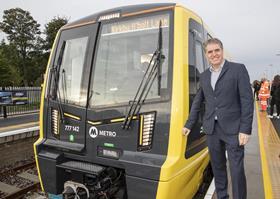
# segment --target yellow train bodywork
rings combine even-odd
[[[188,73],[189,75],[188,66],[188,39],[189,33],[188,22],[190,18],[194,19],[201,24],[201,19],[190,11],[180,6],[176,6],[174,13],[174,45],[173,76],[173,80],[172,95],[172,102],[170,128],[169,144],[167,158],[161,169],[158,189],[157,194],[157,199],[168,199],[176,196],[176,198],[181,199],[192,198],[194,193],[197,191],[202,180],[202,174],[209,162],[208,148],[200,152],[188,159],[185,159],[185,154],[187,138],[182,135],[182,128],[188,116],[189,108],[189,100],[188,96],[189,90],[188,81],[189,83]]]

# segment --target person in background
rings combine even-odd
[[[270,106],[270,114],[268,116],[269,118],[273,118],[274,109],[274,105],[276,105],[276,110],[277,114],[276,118],[279,119],[280,119],[280,75],[275,75],[274,78],[271,88],[271,92],[270,93],[271,97]]]
[[[261,107],[261,111],[267,111],[268,100],[270,96],[269,83],[264,77],[261,82],[262,82],[261,87],[259,92],[259,96],[258,94],[260,101]]]
[[[201,105],[205,102],[205,112],[203,122],[203,128],[206,134],[208,147],[212,169],[214,174],[216,192],[218,199],[229,199],[228,190],[227,164],[226,151],[227,151],[229,161],[232,185],[233,199],[246,199],[247,195],[247,191],[246,178],[244,168],[244,146],[248,141],[251,133],[254,108],[253,104],[254,100],[248,73],[246,67],[242,64],[231,62],[224,59],[223,48],[223,44],[219,39],[211,38],[205,42],[204,49],[206,57],[210,64],[209,69],[203,72],[200,77],[200,88],[197,93],[191,106],[191,110],[187,121],[182,130],[183,135],[188,136],[192,129],[198,118]]]
[[[260,88],[261,88],[261,82],[257,80],[256,79],[253,83],[254,93],[254,100],[255,98],[257,102],[259,99],[258,97]]]

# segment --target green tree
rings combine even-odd
[[[50,51],[54,42],[56,35],[59,29],[63,26],[68,23],[68,19],[66,17],[62,17],[56,16],[58,17],[54,17],[49,23],[48,22],[45,26],[44,34],[46,35],[45,44],[45,50]]]
[[[51,48],[52,48],[57,33],[61,27],[68,23],[68,19],[66,17],[62,17],[56,16],[58,17],[55,17],[49,22],[45,25],[45,28],[43,32],[45,35],[45,39],[40,43],[44,43],[42,45],[43,51],[36,51],[32,52],[33,58],[30,63],[29,66],[35,65],[37,66],[37,71],[33,71],[32,75],[36,77],[37,78],[30,77],[31,84],[37,86],[41,84],[43,79],[43,75],[45,72],[49,57]],[[29,67],[28,70],[32,70],[33,69]]]
[[[10,44],[11,45],[15,46],[18,52],[20,61],[19,66],[21,74],[23,77],[24,85],[27,86],[28,84],[28,72],[27,68],[28,60],[31,59],[30,54],[32,52],[38,50],[38,43],[40,43],[40,35],[41,33],[39,29],[40,25],[33,18],[28,11],[23,10],[20,8],[12,8],[4,11],[3,20],[0,24],[0,28],[3,32],[7,34],[7,38]]]
[[[0,87],[3,86],[20,86],[22,81],[22,79],[18,70],[16,66],[17,66],[18,62],[18,54],[16,49],[15,46],[11,45],[6,45],[4,41],[2,41],[0,45]]]
[[[31,55],[31,59],[28,59],[28,65],[27,70],[29,74],[27,81],[29,82],[29,85],[34,86],[40,86],[43,80],[42,78],[46,68],[48,59],[47,54],[49,53],[42,51],[34,51]],[[36,68],[36,70],[33,69]]]
[[[6,62],[5,58],[3,54],[3,50],[1,48],[0,51],[0,87],[5,86],[11,85],[12,83],[12,72],[9,67],[6,63]]]

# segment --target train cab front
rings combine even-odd
[[[140,12],[143,6],[122,8],[115,12],[96,14],[63,27],[58,34],[50,59],[41,110],[41,138],[35,145],[36,155],[42,186],[50,198],[156,198],[157,190],[161,167],[166,159],[170,126],[172,63],[173,10],[169,8],[175,4],[152,4],[146,8],[150,12]]]

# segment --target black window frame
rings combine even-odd
[[[55,83],[54,80],[54,75],[55,73],[51,70],[56,70],[59,72],[61,68],[56,69],[56,66],[60,51],[64,41],[85,37],[88,37],[84,60],[83,69],[81,80],[81,83],[80,94],[84,95],[86,99],[86,103],[82,104],[82,105],[69,102],[65,104],[72,106],[75,106],[85,108],[87,107],[88,95],[88,86],[90,69],[92,61],[92,52],[94,47],[93,44],[96,38],[92,36],[92,32],[94,23],[90,24],[84,25],[69,28],[65,29],[62,29],[57,36],[57,40],[52,51],[52,57],[50,58],[50,62],[48,70],[48,74],[45,93],[45,97],[54,101],[58,101],[57,98],[57,89],[59,88],[54,88]],[[62,100],[60,103],[64,104]],[[98,31],[98,27],[96,30]],[[79,31],[78,33],[77,35],[77,31]]]

